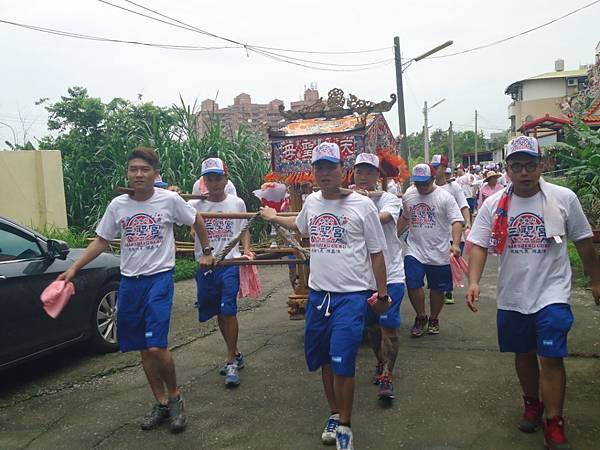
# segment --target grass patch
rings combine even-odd
[[[40,229],[36,229],[36,231],[44,236],[49,239],[60,240],[66,242],[70,248],[85,248],[88,244],[87,239],[94,236],[92,234],[85,232],[77,232],[72,229],[64,229],[51,227],[51,228]]]
[[[179,281],[194,278],[198,265],[196,261],[190,258],[177,258],[176,263],[174,277],[176,282]]]

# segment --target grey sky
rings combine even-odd
[[[240,49],[199,52],[166,50],[129,45],[94,42],[53,36],[0,24],[0,121],[10,124],[22,138],[21,113],[29,130],[30,138],[46,135],[44,108],[34,106],[34,101],[44,96],[56,101],[71,86],[80,85],[107,101],[117,96],[134,100],[139,92],[160,106],[177,102],[180,93],[187,102],[216,97],[221,106],[231,104],[234,96],[241,92],[251,94],[253,102],[265,103],[277,97],[287,103],[300,98],[305,85],[315,81],[323,97],[333,86],[372,101],[386,100],[395,89],[394,65],[361,72],[322,72],[276,62]],[[308,50],[359,50],[390,46],[388,51],[368,54],[339,56],[296,54],[290,56],[339,63],[358,63],[375,61],[392,57],[393,36],[400,35],[403,57],[413,57],[451,38],[455,44],[439,54],[450,53],[494,41],[550,20],[591,1],[506,0],[497,2],[468,0],[324,1],[244,1],[138,0],[143,4],[201,28],[251,44]],[[503,91],[513,81],[553,70],[555,58],[563,57],[567,71],[593,61],[593,51],[599,39],[600,3],[581,12],[525,36],[490,48],[455,57],[423,60],[410,66],[405,75],[405,101],[409,133],[422,127],[421,108],[425,99],[430,105],[444,97],[448,100],[430,112],[430,125],[446,129],[451,119],[460,131],[473,126],[475,108],[480,112],[480,125],[487,134],[509,125],[506,112],[509,99]],[[226,43],[188,31],[178,29],[121,11],[94,0],[0,0],[0,19],[74,32],[121,39],[174,44],[220,46]],[[13,140],[10,128],[0,124],[0,149],[6,139]],[[388,124],[397,132],[397,115],[395,107],[387,116]],[[122,0],[110,1],[133,8]]]

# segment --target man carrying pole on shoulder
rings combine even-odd
[[[182,395],[177,386],[174,363],[167,342],[174,290],[173,271],[175,264],[175,241],[173,233],[173,223],[180,223],[192,226],[204,245],[208,245],[208,238],[202,217],[176,193],[154,187],[154,181],[159,172],[159,156],[153,148],[137,147],[128,156],[127,178],[134,194],[122,194],[111,201],[96,229],[97,236],[78,260],[57,279],[72,280],[78,271],[109,248],[110,241],[120,234],[120,264],[121,278],[117,304],[118,339],[121,352],[140,351],[143,366],[148,382],[156,400],[154,407],[141,423],[142,430],[149,430],[170,419],[170,432],[184,431],[187,422]],[[209,268],[213,263],[213,256],[204,256],[198,260],[201,267]]]
[[[357,193],[342,194],[343,165],[338,144],[322,142],[313,149],[311,161],[314,177],[321,190],[308,196],[297,218],[277,216],[273,208],[261,208],[262,218],[310,237],[310,261],[309,294],[305,315],[305,355],[309,371],[321,370],[324,391],[331,411],[321,438],[324,444],[336,444],[338,450],[350,450],[354,448],[350,421],[354,394],[354,382],[356,355],[362,339],[367,301],[379,313],[385,312],[391,303],[387,293],[384,251],[386,244],[377,209],[370,199]],[[376,281],[378,293],[370,298],[372,290],[369,276],[365,276],[367,270],[373,272]]]
[[[368,309],[366,319],[367,332],[370,344],[374,351],[377,361],[373,382],[379,386],[379,399],[390,401],[394,399],[392,376],[399,349],[397,329],[400,325],[400,305],[404,295],[404,268],[400,241],[398,237],[396,228],[402,209],[402,202],[397,196],[383,191],[380,196],[371,198],[378,210],[379,219],[383,228],[387,247],[384,251],[385,262],[387,271],[387,287],[388,293],[393,302],[389,309],[381,315],[375,313],[372,309]],[[376,155],[368,153],[362,153],[357,156],[354,166],[354,179],[356,188],[369,191],[374,191],[380,176],[379,159]]]

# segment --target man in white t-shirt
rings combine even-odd
[[[192,190],[192,195],[208,195],[208,192],[204,178],[201,176],[194,184]],[[227,182],[224,190],[228,195],[237,196],[237,191],[235,186],[232,181],[228,177]],[[224,167],[227,168],[226,164],[224,162]]]
[[[179,223],[192,226],[204,245],[208,245],[208,236],[201,216],[176,193],[153,187],[159,164],[158,155],[154,149],[138,147],[129,154],[127,172],[129,186],[133,188],[133,194],[120,195],[110,202],[96,230],[97,236],[78,260],[57,279],[71,280],[75,278],[78,271],[109,248],[110,241],[120,235],[120,265],[121,277],[117,303],[118,340],[121,352],[140,350],[143,368],[156,401],[154,407],[141,423],[142,429],[148,430],[171,418],[170,431],[175,432],[183,431],[187,423],[182,396],[177,386],[173,360],[168,348],[168,335],[174,289],[173,272],[175,265],[175,242],[172,224]],[[213,263],[212,256],[203,256],[199,260],[201,267],[210,267]]]
[[[450,260],[451,255],[460,256],[459,244],[463,220],[454,197],[442,188],[434,184],[433,168],[427,164],[418,164],[413,168],[412,177],[413,184],[403,196],[403,212],[398,224],[399,235],[408,227],[407,249],[404,263],[408,295],[416,314],[415,322],[411,330],[411,337],[421,337],[424,333],[439,335],[439,316],[444,304],[444,292],[452,292],[453,288]],[[426,316],[424,285],[425,276],[430,290],[430,317]]]
[[[386,247],[385,238],[376,207],[370,199],[357,193],[343,195],[340,190],[344,171],[338,144],[322,142],[312,150],[313,175],[320,190],[308,196],[297,218],[277,216],[272,208],[261,208],[262,218],[310,237],[310,257],[309,296],[305,311],[305,357],[310,371],[321,369],[325,393],[331,413],[321,437],[323,444],[336,444],[338,449],[347,450],[353,449],[353,441],[350,423],[354,392],[354,382],[356,355],[362,339],[367,303],[378,313],[384,313],[390,306],[390,300],[387,294],[385,258],[383,252]],[[370,297],[372,290],[370,270],[375,278],[378,295]]]
[[[456,183],[448,182],[445,175],[445,171],[448,167],[448,160],[446,156],[437,154],[439,155],[433,155],[431,165],[435,171],[435,184],[450,193],[454,198],[464,219],[464,230],[470,229],[471,225],[471,217],[468,203],[461,187]],[[443,293],[445,294],[445,304],[454,304],[454,302],[452,291]],[[461,233],[460,247],[461,255],[464,248],[464,239]]]
[[[240,275],[239,266],[226,266],[207,271],[199,269],[196,273],[198,316],[201,323],[217,316],[219,327],[227,347],[226,363],[220,368],[219,373],[225,376],[226,387],[237,387],[240,383],[239,372],[244,366],[244,358],[237,348],[239,331],[237,316],[237,300],[240,284]],[[228,178],[227,168],[220,158],[209,158],[202,162],[202,177],[207,190],[207,199],[189,201],[198,212],[216,212],[231,213],[246,212],[246,206],[241,198],[226,193]],[[218,254],[244,228],[245,220],[223,218],[204,218],[210,243],[208,248],[203,248],[196,235],[195,240],[195,254],[197,259],[205,254]],[[246,229],[241,238],[245,256],[253,259],[254,255],[251,251],[251,241],[250,232]],[[241,257],[238,244],[224,258],[228,259]]]
[[[456,171],[457,175],[456,181],[459,185],[463,191],[469,207],[470,217],[472,223],[473,214],[475,209],[476,202],[476,198],[474,195],[474,187],[475,177],[470,173],[465,171],[462,164],[457,167]]]
[[[404,295],[404,270],[401,246],[396,230],[397,222],[402,210],[402,202],[397,196],[387,192],[382,192],[380,196],[371,199],[377,208],[386,241],[386,248],[384,255],[387,272],[387,291],[393,303],[389,309],[383,314],[379,315],[370,309],[367,312],[366,324],[368,337],[375,354],[377,361],[373,382],[379,386],[379,399],[390,401],[394,398],[392,375],[398,352],[398,337],[397,330],[400,325],[400,305]],[[356,158],[354,169],[354,177],[356,188],[369,191],[374,191],[380,176],[379,159],[376,155],[368,153],[361,153]]]
[[[600,305],[600,266],[591,240],[592,231],[575,194],[569,189],[545,182],[542,178],[541,150],[536,139],[521,135],[510,142],[507,149],[507,165],[512,186],[491,196],[483,203],[468,239],[474,244],[470,253],[469,288],[466,296],[469,309],[477,311],[475,303],[480,295],[479,281],[484,268],[488,251],[500,255],[497,288],[497,323],[500,352],[515,352],[515,367],[522,388],[525,406],[519,428],[525,432],[534,432],[543,425],[546,448],[553,449],[571,449],[565,436],[562,414],[566,382],[563,359],[567,354],[567,334],[573,322],[573,316],[570,308],[571,270],[567,248],[567,237],[573,241],[581,257],[586,272],[591,276],[593,298]],[[544,409],[546,420],[542,421]]]

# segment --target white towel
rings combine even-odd
[[[566,233],[566,218],[556,200],[550,192],[549,185],[541,176],[539,181],[542,198],[542,208],[546,235],[548,239],[558,244],[562,243],[562,239]]]

